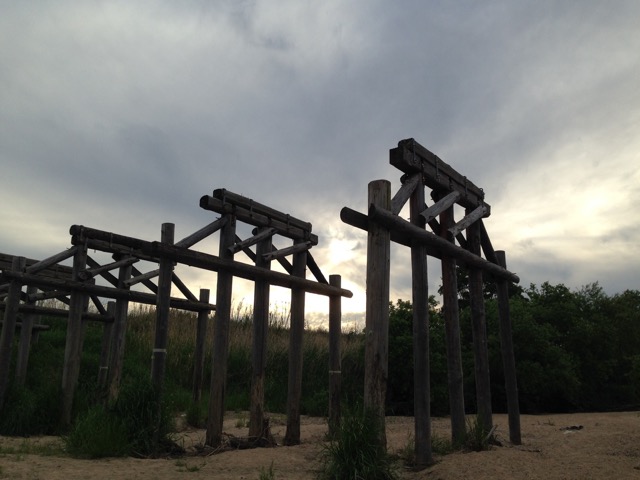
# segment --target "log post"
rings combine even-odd
[[[169,315],[170,311],[170,297],[174,264],[172,260],[164,258],[160,258],[160,271],[158,279],[158,287],[156,309],[155,341],[152,355],[151,378],[152,383],[161,397],[166,365]],[[161,233],[161,243],[171,246],[174,242],[174,236],[175,226],[171,223],[163,223]]]
[[[412,284],[413,324],[414,387],[415,466],[425,467],[433,463],[431,448],[430,386],[429,351],[429,322],[427,254],[426,245],[415,242],[411,248]],[[425,228],[426,223],[424,217],[420,214],[425,204],[424,187],[421,182],[410,196],[410,211],[411,223],[421,228]]]
[[[23,317],[20,334],[19,349],[16,361],[16,370],[15,375],[17,386],[24,386],[26,379],[27,369],[32,338],[32,331],[35,320],[41,316],[34,313],[26,313]],[[35,294],[38,290],[36,286],[29,285],[26,290],[27,296]],[[27,299],[26,304],[29,305],[35,305],[35,300]]]
[[[119,394],[124,359],[128,313],[129,300],[123,297],[116,299],[114,309],[114,318],[111,344],[109,358],[107,402],[111,402],[116,400]],[[130,287],[127,281],[132,277],[133,265],[127,265],[120,268],[118,273],[117,288],[125,291],[129,291]]]
[[[380,429],[379,438],[380,445],[386,448],[385,416],[385,406],[388,370],[389,293],[390,269],[390,230],[374,222],[369,222],[367,253],[365,334],[365,367],[364,390],[364,407],[378,417]],[[379,180],[368,183],[368,204],[377,206],[387,211],[391,209],[390,188],[390,182],[386,180]]]
[[[329,438],[335,438],[340,427],[341,417],[341,328],[341,296],[334,295],[329,298],[329,423]],[[341,275],[329,275],[329,282],[333,287],[341,288]]]
[[[194,359],[193,390],[193,400],[194,404],[199,404],[202,394],[204,373],[205,351],[205,345],[207,333],[207,325],[209,317],[209,311],[202,310],[198,312],[197,323],[196,342],[195,346]],[[209,303],[210,295],[209,289],[200,289],[199,300],[204,303]]]
[[[449,397],[451,421],[452,441],[456,444],[460,444],[464,441],[466,433],[462,363],[460,337],[459,314],[456,268],[456,259],[443,254],[441,261],[442,267],[443,293],[443,304],[444,308],[448,380]],[[441,231],[440,236],[453,243],[453,238],[448,229],[454,224],[453,211],[452,205],[440,214]]]
[[[291,317],[288,359],[289,366],[288,381],[287,412],[287,426],[284,441],[284,445],[296,445],[300,443],[300,408],[302,392],[303,360],[303,345],[305,314],[305,291],[301,288],[291,288]],[[293,254],[292,269],[291,275],[302,278],[306,277],[307,249]],[[305,240],[296,240],[294,244],[305,244]]]
[[[520,415],[515,360],[510,313],[508,289],[508,281],[501,279],[497,281],[497,290],[500,326],[500,334],[507,401],[509,430],[511,443],[515,445],[521,445]],[[498,262],[503,268],[506,268],[506,256],[504,251],[495,251]]]
[[[475,383],[476,387],[477,417],[479,423],[484,431],[489,432],[493,425],[491,399],[490,372],[485,310],[483,288],[483,274],[480,268],[470,267],[469,272],[469,285],[470,305],[473,339]],[[467,228],[467,247],[469,251],[477,256],[481,256],[481,231],[479,222],[475,222]],[[468,208],[467,213],[472,210]]]
[[[99,367],[97,384],[99,393],[103,401],[107,399],[107,393],[106,388],[108,385],[110,358],[111,349],[113,338],[114,322],[105,322],[103,326],[103,334],[101,344],[101,350],[99,362]],[[107,304],[107,314],[110,316],[115,317],[115,307],[116,305],[114,301],[109,301]]]
[[[213,447],[219,446],[222,439],[226,380],[229,345],[229,328],[231,313],[233,274],[228,271],[221,271],[217,274],[216,307],[212,356],[212,372],[206,438],[206,444]],[[227,260],[233,260],[233,254],[229,249],[235,242],[236,218],[229,213],[228,220],[220,230],[219,249],[219,258]]]
[[[264,279],[256,279],[254,286],[253,327],[252,362],[252,372],[250,402],[249,436],[263,438],[264,422],[264,388],[267,353],[267,343],[269,316],[269,303],[270,283]],[[263,255],[272,252],[272,237],[271,234],[257,243],[255,266],[270,269],[270,261],[266,260]],[[259,232],[269,229],[262,227]]]
[[[79,374],[83,340],[82,315],[85,308],[87,297],[86,293],[78,290],[72,290],[70,297],[64,363],[62,379],[62,396],[61,425],[66,428],[71,424],[71,420],[74,396]],[[73,259],[72,281],[78,281],[87,264],[87,245],[79,245]]]
[[[3,328],[0,337],[0,412],[4,404],[4,400],[8,384],[12,347],[18,311],[20,304],[20,296],[22,288],[22,284],[17,280],[11,280],[9,284],[5,307]],[[12,262],[11,271],[17,273],[23,273],[26,266],[26,257],[13,257]]]

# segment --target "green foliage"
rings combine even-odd
[[[71,455],[76,457],[87,458],[116,457],[128,455],[130,451],[130,444],[126,427],[122,419],[106,410],[98,404],[77,417],[73,427],[69,434],[64,437],[65,449]]]
[[[266,470],[263,466],[260,470],[260,473],[258,479],[259,480],[275,480],[275,475],[273,461],[272,461],[269,468],[267,469]]]
[[[397,467],[393,460],[379,440],[382,426],[378,417],[375,413],[365,409],[345,413],[343,417],[336,438],[331,440],[326,446],[322,458],[322,469],[318,478],[325,480],[390,480],[398,478]]]
[[[495,441],[495,438],[492,431],[487,429],[483,423],[479,421],[477,417],[472,418],[467,420],[465,439],[463,447],[464,449],[472,451],[484,451],[489,449],[491,444]]]

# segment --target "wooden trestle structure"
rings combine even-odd
[[[206,443],[213,447],[221,444],[226,381],[233,278],[237,277],[252,280],[255,284],[253,331],[250,436],[261,437],[264,433],[264,388],[270,284],[291,289],[291,317],[286,444],[300,443],[300,409],[302,378],[302,341],[304,326],[305,291],[329,297],[330,335],[330,425],[339,423],[341,297],[351,297],[353,293],[342,288],[340,275],[330,275],[328,282],[308,250],[319,242],[310,224],[224,189],[216,189],[212,195],[200,198],[201,208],[221,214],[218,219],[178,242],[174,242],[174,223],[162,224],[161,241],[148,241],[78,225],[70,227],[72,247],[40,262],[22,257],[0,254],[0,309],[5,309],[0,344],[0,412],[3,406],[7,386],[14,333],[17,326],[21,328],[16,379],[24,384],[30,341],[36,315],[56,315],[68,318],[62,386],[62,425],[70,424],[81,359],[84,321],[99,321],[105,324],[98,380],[107,400],[117,398],[122,369],[129,302],[155,305],[157,318],[151,368],[151,378],[161,396],[166,363],[169,314],[171,308],[198,312],[198,318],[193,385],[195,401],[200,399],[203,384],[204,348],[209,311],[215,311],[212,371]],[[174,272],[177,264],[218,272],[215,306],[209,302],[209,290],[202,289],[199,296],[194,295]],[[218,256],[194,250],[192,246],[220,230]],[[242,240],[235,234],[238,220],[254,227],[252,237]],[[113,262],[101,265],[88,255],[89,249],[112,254]],[[37,301],[53,297],[68,305],[68,309],[50,308],[36,305]],[[278,250],[272,239],[277,235],[292,241],[292,245]],[[151,263],[158,267],[143,273],[134,266],[139,262]],[[234,254],[243,251],[254,264],[235,261]],[[269,264],[276,259],[287,273],[272,271]],[[171,297],[172,285],[178,289],[185,298]],[[73,268],[58,264],[73,257]],[[134,285],[145,286],[150,292],[131,290]],[[109,286],[96,285],[96,277],[101,277]],[[115,299],[104,308],[101,298]],[[307,267],[316,281],[305,279]],[[89,298],[97,313],[88,313]],[[22,324],[17,324],[18,315],[22,315]]]
[[[448,375],[452,437],[454,442],[462,442],[466,431],[457,289],[456,264],[466,266],[469,272],[469,287],[473,333],[478,420],[487,432],[492,428],[492,414],[487,339],[483,292],[483,273],[496,282],[499,307],[501,344],[508,406],[510,441],[514,444],[521,444],[519,408],[508,296],[508,282],[518,283],[520,278],[507,270],[504,251],[494,251],[482,219],[490,215],[491,208],[484,200],[484,191],[413,139],[399,141],[398,147],[390,150],[390,163],[403,172],[400,190],[391,198],[390,183],[384,179],[369,183],[367,216],[345,206],[341,212],[341,221],[368,232],[366,288],[365,406],[374,410],[384,424],[385,403],[388,369],[389,294],[390,270],[390,242],[395,242],[411,248],[413,323],[415,451],[418,466],[432,463],[431,442],[427,255],[438,258],[442,266],[443,290],[443,307],[445,319]],[[458,222],[454,221],[454,204],[465,208],[465,216]],[[398,215],[408,201],[411,218],[407,221]],[[425,200],[425,187],[430,188],[433,204],[427,208]],[[386,444],[383,427],[380,442]],[[433,232],[426,230],[427,224]]]

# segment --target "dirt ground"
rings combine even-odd
[[[581,479],[640,479],[640,412],[623,412],[533,416],[524,414],[521,419],[522,445],[513,447],[508,441],[507,415],[494,415],[494,423],[498,425],[496,433],[503,445],[484,452],[455,453],[436,458],[435,465],[419,472],[402,470],[401,478],[413,480],[431,479],[442,480],[465,479]],[[268,470],[272,464],[275,479],[308,480],[315,478],[326,429],[326,420],[317,418],[302,418],[302,444],[298,446],[229,451],[213,455],[162,459],[113,458],[97,460],[83,460],[60,456],[48,456],[20,453],[34,445],[61,442],[57,437],[10,438],[0,436],[0,478],[39,480],[114,479],[150,480],[189,479],[259,479],[261,470]],[[406,447],[413,434],[413,419],[405,417],[387,417],[388,446],[391,453]],[[224,431],[239,438],[248,435],[247,429],[236,426],[245,422],[246,414],[228,414]],[[186,430],[176,437],[188,451],[204,441],[204,430]],[[285,418],[281,415],[271,415],[273,437],[280,443],[285,433]],[[437,418],[433,420],[433,433],[442,438],[450,437],[449,419]],[[583,427],[571,429],[565,427]]]

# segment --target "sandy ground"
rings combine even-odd
[[[640,479],[640,412],[521,416],[523,445],[513,446],[508,441],[507,417],[503,415],[494,415],[498,439],[504,444],[483,452],[455,453],[436,458],[435,465],[419,472],[402,470],[401,478],[414,480],[431,479],[443,480],[462,479],[636,479]],[[302,444],[298,446],[229,451],[209,456],[188,456],[181,458],[154,459],[114,458],[98,460],[83,460],[60,456],[48,456],[19,453],[34,445],[61,442],[57,437],[11,438],[0,436],[0,478],[39,480],[112,479],[150,480],[189,479],[259,479],[261,470],[268,470],[272,464],[276,479],[313,479],[318,468],[321,447],[326,431],[326,421],[316,418],[303,418]],[[413,433],[413,418],[387,417],[389,452],[396,452],[407,445]],[[229,414],[225,422],[225,432],[240,437],[248,435],[247,429],[236,427],[246,419],[246,414]],[[204,430],[185,430],[176,437],[187,450],[193,450],[193,446],[203,442]],[[271,415],[272,433],[280,443],[285,433],[285,418],[281,415]],[[444,438],[451,433],[448,419],[436,418],[433,422],[433,433]],[[583,426],[578,430],[564,429],[573,426]]]

